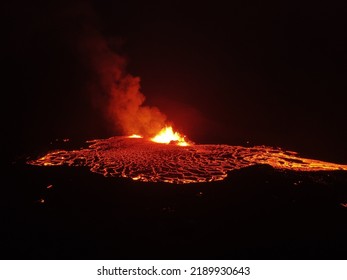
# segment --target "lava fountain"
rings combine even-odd
[[[89,147],[76,150],[61,150],[53,151],[40,158],[28,161],[28,164],[40,166],[86,166],[93,172],[109,177],[122,177],[145,182],[163,182],[180,184],[217,181],[225,179],[229,171],[260,164],[267,164],[277,169],[285,169],[297,171],[320,171],[347,170],[347,165],[343,165],[299,157],[296,152],[286,151],[276,148],[261,146],[249,147],[222,145],[194,144],[177,132],[173,131],[171,127],[166,127],[152,138],[146,138],[139,135],[123,136],[118,136],[107,139],[101,139],[88,141]]]
[[[187,146],[191,145],[185,140],[186,137],[177,132],[174,132],[172,127],[167,126],[161,130],[157,135],[150,139],[154,142],[159,143],[163,143],[167,144],[174,143],[177,145],[182,146]]]

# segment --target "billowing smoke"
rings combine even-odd
[[[93,93],[94,100],[102,107],[101,109],[106,111],[106,116],[113,126],[115,130],[120,132],[125,135],[138,134],[145,136],[152,136],[161,130],[165,125],[166,117],[158,108],[145,105],[145,96],[140,90],[140,78],[132,75],[126,72],[126,59],[112,50],[107,40],[101,34],[94,25],[95,21],[94,15],[89,8],[88,15],[83,25],[83,31],[78,35],[80,48],[93,69],[93,73],[97,76],[94,82],[97,86],[94,85],[93,91],[98,91]],[[99,101],[103,98],[103,102]]]
[[[127,134],[153,135],[159,132],[165,125],[166,116],[156,107],[144,106],[145,96],[140,91],[140,78],[131,76],[130,74],[125,74],[111,84],[109,88],[110,97],[109,112],[114,121],[119,124],[123,132]]]

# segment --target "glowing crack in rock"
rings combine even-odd
[[[262,146],[248,147],[221,145],[198,145],[180,146],[173,144],[159,144],[144,138],[112,137],[113,138],[88,141],[89,147],[83,149],[70,151],[64,150],[53,151],[38,159],[29,161],[28,164],[42,166],[84,166],[89,167],[91,171],[106,176],[129,178],[145,182],[162,182],[182,184],[187,183],[208,182],[222,180],[227,177],[227,172],[258,164],[267,164],[277,169],[286,169],[298,171],[320,171],[347,170],[347,165],[335,164],[311,159],[301,158],[294,152],[286,151],[276,148]]]

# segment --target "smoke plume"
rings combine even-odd
[[[106,112],[106,116],[115,130],[127,135],[134,134],[139,134],[145,136],[152,136],[159,132],[165,125],[166,117],[158,108],[145,105],[145,96],[140,90],[140,78],[133,76],[126,71],[126,59],[112,50],[108,41],[97,29],[94,25],[95,21],[95,15],[89,11],[92,15],[93,20],[87,18],[83,25],[83,31],[79,35],[79,40],[80,48],[91,65],[96,78],[94,82],[98,86],[93,88],[93,91],[98,91],[94,97],[97,102]],[[100,98],[104,100],[100,103]]]

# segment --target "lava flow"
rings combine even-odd
[[[165,129],[160,133],[166,133],[173,138],[163,136],[150,139],[144,138],[139,135],[113,137],[108,139],[103,139],[88,141],[89,147],[78,150],[60,150],[51,152],[38,159],[29,161],[28,164],[40,166],[84,166],[89,167],[91,171],[105,176],[129,178],[145,182],[162,182],[182,184],[187,183],[208,182],[222,180],[227,177],[227,172],[258,164],[267,164],[277,169],[287,169],[297,171],[318,171],[347,170],[347,165],[343,165],[299,157],[296,153],[275,148],[263,146],[247,147],[224,145],[199,145],[188,142],[182,138],[178,139],[173,131]]]

